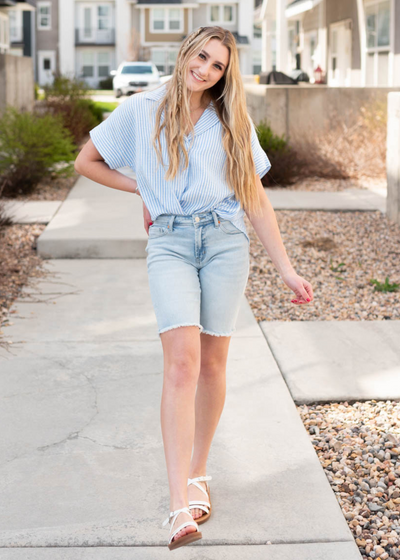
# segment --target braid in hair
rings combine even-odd
[[[182,51],[182,55],[178,61],[177,84],[177,94],[179,106],[181,104],[182,96],[182,77],[181,73],[182,69],[181,62],[183,55],[186,53],[197,37],[205,28],[200,26],[192,35],[188,37],[188,42],[184,47]]]

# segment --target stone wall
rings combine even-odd
[[[306,134],[319,133],[331,130],[339,121],[349,126],[355,124],[360,113],[360,108],[367,105],[372,106],[376,101],[386,106],[388,93],[392,91],[400,92],[400,88],[387,88],[335,87],[308,85],[288,86],[278,86],[245,84],[247,103],[250,114],[256,124],[263,120],[267,120],[275,133],[292,139],[301,138]]]
[[[32,111],[34,104],[34,78],[33,61],[31,57],[24,57],[7,54],[0,54],[0,115],[7,105],[11,105],[20,110],[25,110]]]

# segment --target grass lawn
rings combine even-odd
[[[96,106],[101,108],[103,112],[111,112],[120,104],[117,102],[94,102]]]

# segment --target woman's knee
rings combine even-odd
[[[165,332],[161,334],[164,353],[164,377],[166,382],[170,385],[184,387],[196,386],[200,370],[200,345],[199,332],[197,327],[179,327]]]

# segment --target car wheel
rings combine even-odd
[[[122,95],[122,91],[120,89],[116,89],[114,92],[114,94],[116,98],[120,98]]]

